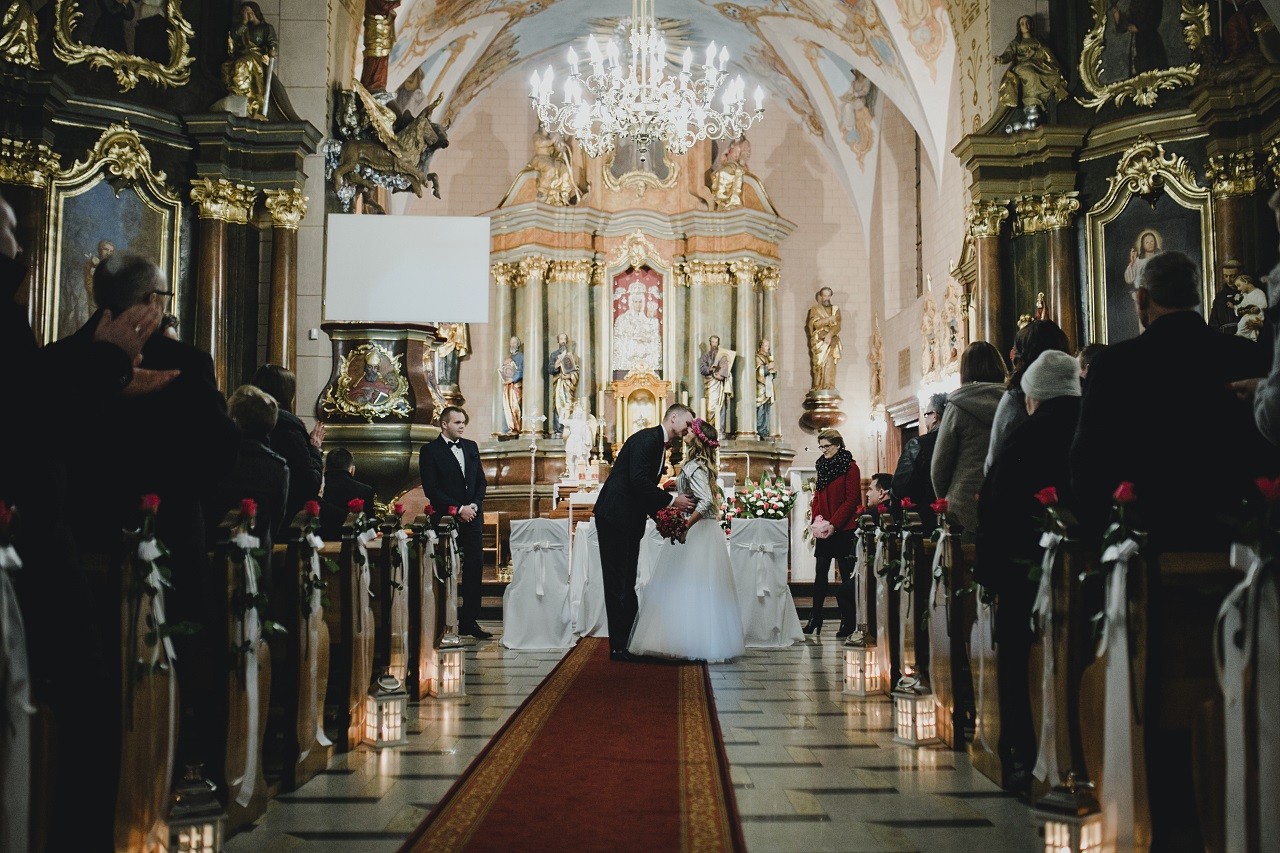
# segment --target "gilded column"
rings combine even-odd
[[[1001,224],[1009,216],[1008,203],[997,200],[976,200],[971,204],[968,214],[969,235],[974,241],[976,264],[975,298],[976,318],[975,340],[987,340],[1003,353],[1006,349],[1001,323],[1003,299],[1000,265],[1000,236]]]
[[[1046,299],[1047,318],[1060,325],[1073,347],[1081,344],[1081,321],[1078,295],[1076,289],[1076,257],[1073,224],[1080,205],[1077,191],[1060,193],[1051,193],[1036,197],[1024,197],[1015,201],[1014,235],[1027,235],[1044,232],[1047,238]]]
[[[729,267],[736,293],[736,306],[735,341],[738,354],[735,367],[736,420],[734,438],[744,440],[758,438],[755,429],[756,421],[755,354],[757,346],[759,325],[756,310],[755,286],[758,264],[749,258],[731,262]]]
[[[45,143],[0,138],[0,184],[10,185],[6,191],[11,197],[15,210],[20,211],[16,229],[17,240],[24,250],[23,257],[28,264],[26,279],[20,291],[15,296],[17,302],[27,304],[30,323],[38,338],[46,342],[53,338],[56,318],[47,317],[40,283],[46,279],[44,264],[45,253],[40,249],[47,233],[48,181],[60,168],[59,157]]]
[[[521,275],[525,287],[524,346],[524,367],[522,413],[522,434],[539,437],[544,436],[550,420],[545,391],[546,383],[542,368],[546,353],[544,329],[545,325],[545,295],[548,261],[541,256],[536,255],[522,259],[519,263]],[[540,422],[534,419],[539,417],[547,418]]]
[[[256,198],[256,188],[222,179],[213,180],[206,178],[193,181],[190,200],[197,206],[199,220],[197,286],[195,313],[195,345],[211,355],[218,387],[227,392],[227,356],[219,329],[225,320],[228,270],[227,257],[227,224],[246,224]]]
[[[762,326],[759,337],[769,341],[775,356],[780,347],[777,328],[777,293],[780,282],[780,268],[776,266],[764,266],[758,274],[761,303]],[[780,437],[780,407],[776,400],[770,414],[769,432],[771,437]],[[775,386],[775,395],[781,390]],[[754,346],[752,352],[754,368]]]
[[[1210,156],[1206,169],[1206,177],[1210,183],[1214,207],[1214,223],[1216,259],[1205,259],[1204,263],[1219,267],[1227,260],[1246,261],[1253,252],[1246,244],[1246,235],[1249,230],[1251,197],[1259,187],[1259,176],[1256,164],[1257,155],[1253,150]],[[1213,277],[1216,283],[1218,277],[1215,272]]]
[[[496,353],[495,365],[500,367],[506,357],[510,338],[513,333],[514,301],[514,290],[518,269],[515,264],[505,263],[495,263],[491,268],[496,294],[496,314],[494,342]],[[496,437],[505,432],[505,416],[502,403],[502,384],[495,373],[493,381],[495,391],[491,396],[493,409],[492,413],[494,429],[492,434]]]
[[[371,92],[381,92],[386,90],[389,65],[389,57],[395,41],[395,17],[402,0],[366,0],[363,35],[363,63],[360,83]]]
[[[308,198],[299,189],[277,190],[267,189],[265,205],[271,216],[273,228],[269,329],[268,338],[268,362],[286,367],[296,373],[297,296],[298,278],[298,228],[307,211]]]

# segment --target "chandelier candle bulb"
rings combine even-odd
[[[682,57],[683,61],[682,75],[688,75],[689,73],[692,61],[692,52],[690,47],[686,46],[685,50]]]
[[[711,41],[707,49],[706,58],[704,65],[704,67],[710,70],[716,57],[716,46],[714,41]]]
[[[761,86],[757,85],[754,94],[755,104],[757,112],[763,110],[764,92]]]
[[[579,72],[579,57],[573,47],[570,47],[568,51],[568,59],[573,69],[573,74],[576,76]]]

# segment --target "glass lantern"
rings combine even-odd
[[[169,850],[178,853],[219,853],[222,849],[226,818],[221,804],[215,794],[216,786],[202,776],[202,764],[187,765],[183,780],[173,795],[173,803],[169,818]]]
[[[865,645],[861,646],[846,646],[844,650],[844,674],[843,695],[864,697],[880,694],[882,677],[874,645]]]
[[[464,660],[465,651],[461,646],[437,649],[438,660],[437,675],[431,685],[431,691],[437,698],[453,698],[465,696],[465,688],[464,679],[465,675]]]
[[[909,746],[918,746],[937,740],[937,711],[934,697],[931,692],[919,692],[915,690],[895,689],[892,693],[895,720],[893,742]]]
[[[378,748],[403,744],[407,742],[405,715],[409,695],[400,680],[388,672],[376,678],[371,685],[366,701],[364,742]]]
[[[1056,787],[1036,803],[1034,811],[1037,822],[1041,825],[1045,853],[1095,853],[1102,849],[1103,824],[1101,809],[1093,793],[1093,784],[1088,782],[1078,783],[1072,771],[1063,784]]]

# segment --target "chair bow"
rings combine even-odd
[[[259,747],[259,730],[258,647],[261,640],[261,618],[256,606],[251,605],[246,610],[241,627],[241,641],[247,648],[245,655],[246,720],[245,757],[244,776],[238,780],[229,780],[231,784],[242,783],[235,802],[243,807],[247,807],[251,801],[255,790]],[[252,598],[258,594],[257,563],[251,552],[260,546],[260,539],[242,530],[231,538],[232,543],[243,551],[243,569],[246,595]]]
[[[542,540],[520,546],[515,550],[530,554],[536,559],[536,569],[535,594],[540,598],[545,595],[546,564],[546,552],[554,550],[563,550],[563,544]]]
[[[325,543],[314,531],[307,531],[304,535],[304,540],[310,550],[308,561],[309,566],[308,571],[310,578],[314,581],[319,581],[322,575],[321,568],[322,562],[320,553]],[[310,690],[308,696],[317,697],[319,679],[319,655],[314,653],[308,653],[309,663],[309,678]],[[321,590],[317,584],[313,584],[310,594],[308,623],[311,617],[320,613],[322,602]],[[323,730],[323,714],[321,708],[321,713],[317,714],[316,725],[316,742],[323,746],[333,745]],[[310,648],[311,629],[309,623],[301,626],[306,644],[306,649]],[[301,753],[300,760],[310,754],[310,746]],[[319,630],[326,630],[322,621]],[[320,697],[321,706],[324,698]]]
[[[929,600],[931,609],[938,607],[937,595],[945,580],[949,543],[951,535],[946,526],[939,528],[939,536],[936,545],[931,574],[932,578]],[[948,607],[947,611],[948,627],[950,626],[950,613]],[[942,605],[946,605],[945,598]]]
[[[769,575],[773,565],[772,558],[779,546],[772,543],[757,543],[744,544],[734,543],[735,547],[748,551],[754,563],[756,578],[756,598],[762,598],[770,594]]]
[[[1061,534],[1051,531],[1044,531],[1039,544],[1044,549],[1037,593],[1032,609],[1031,628],[1041,636],[1042,672],[1042,722],[1037,762],[1033,770],[1034,778],[1056,784],[1061,777],[1057,759],[1056,704],[1054,693],[1056,658],[1053,621],[1054,599],[1052,579],[1059,548],[1064,539]]]
[[[1103,632],[1098,648],[1098,656],[1108,651],[1104,679],[1104,734],[1103,753],[1107,777],[1103,791],[1104,839],[1116,849],[1132,848],[1134,844],[1134,810],[1135,804],[1133,762],[1142,759],[1134,754],[1131,708],[1132,680],[1127,621],[1127,577],[1130,560],[1140,552],[1140,546],[1133,538],[1106,547],[1102,557],[1104,565],[1109,564]]]
[[[164,591],[165,581],[155,561],[164,555],[154,537],[139,541],[137,549],[137,557],[151,568],[143,582],[150,590],[152,616],[157,632],[162,638],[162,642],[165,650],[171,660],[176,660],[176,654],[170,637],[161,630],[166,623],[164,604]],[[153,652],[152,661],[153,666],[157,662],[159,655],[158,645]]]

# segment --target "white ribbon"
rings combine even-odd
[[[535,595],[541,599],[545,593],[546,567],[546,557],[548,551],[563,549],[563,544],[542,540],[523,545],[516,549],[522,553],[530,554],[536,563]]]
[[[393,640],[392,656],[396,657],[395,638],[399,638],[399,656],[404,662],[404,675],[408,672],[408,593],[409,535],[402,529],[396,529],[393,534],[400,561],[398,572],[393,565],[393,580],[399,587],[392,585],[390,592],[390,623]]]
[[[773,565],[773,556],[775,552],[775,545],[770,543],[760,543],[740,544],[734,543],[734,547],[748,551],[751,555],[755,566],[757,598],[762,598],[770,594],[770,576]]]
[[[309,560],[309,574],[313,582],[310,599],[308,624],[302,628],[310,633],[312,620],[320,618],[316,636],[318,644],[318,631],[324,628],[321,616],[322,598],[320,589],[314,582],[319,582],[322,576],[320,551],[324,546],[323,540],[313,532],[308,531],[305,535],[305,541],[311,550]],[[324,697],[318,697],[318,684],[319,652],[314,646],[310,656],[309,667],[310,701],[316,702],[316,742],[323,746],[333,745],[323,730],[323,709]],[[302,753],[301,758],[308,757],[310,750],[310,746]]]
[[[863,612],[867,605],[864,592],[866,581],[865,575],[869,570],[870,555],[866,540],[862,534],[858,533],[855,538],[855,564],[853,574],[854,587],[853,594],[856,612],[863,614],[861,624],[871,624],[867,614]],[[856,632],[861,635],[861,631]],[[864,638],[864,642],[869,638]]]
[[[1139,544],[1130,538],[1106,548],[1102,557],[1103,565],[1110,565],[1107,581],[1104,629],[1098,650],[1098,655],[1107,654],[1105,673],[1103,763],[1105,768],[1102,792],[1102,807],[1104,822],[1104,843],[1116,850],[1133,849],[1135,845],[1134,794],[1134,762],[1142,760],[1140,745],[1133,742],[1131,707],[1131,678],[1127,620],[1127,574],[1130,559],[1139,552]]]
[[[1034,778],[1056,785],[1061,778],[1057,749],[1055,682],[1056,655],[1053,620],[1054,600],[1052,578],[1059,548],[1065,537],[1055,532],[1047,531],[1042,534],[1040,542],[1043,552],[1038,590],[1032,609],[1032,628],[1040,634],[1042,659],[1042,720],[1037,762],[1033,771]]]
[[[356,538],[356,543],[360,556],[360,589],[363,593],[360,600],[356,601],[354,605],[357,627],[357,632],[363,633],[363,614],[368,607],[372,596],[370,563],[367,546],[369,542],[376,540],[377,536],[376,530],[369,528],[360,533]]]
[[[996,752],[989,744],[986,737],[986,728],[987,718],[993,709],[985,708],[985,692],[987,648],[995,649],[993,604],[981,601],[981,590],[977,589],[974,593],[978,601],[978,613],[971,635],[971,648],[976,651],[978,671],[975,705],[976,705],[975,740],[985,752],[992,753]]]
[[[931,572],[932,580],[929,598],[931,609],[935,609],[940,606],[937,597],[943,583],[950,538],[951,534],[946,527],[940,527]],[[946,606],[945,598],[941,606]]]
[[[458,625],[458,588],[459,574],[461,570],[460,557],[457,545],[458,532],[455,528],[450,531],[447,546],[447,557],[450,567],[450,572],[446,582],[445,621],[446,632],[452,631],[456,632]]]
[[[4,720],[0,721],[0,778],[3,782],[5,792],[0,807],[0,849],[25,851],[28,847],[28,830],[30,795],[30,715],[36,710],[30,703],[30,686],[23,620],[9,572],[22,568],[22,562],[13,545],[0,546],[0,651],[2,655],[0,675],[4,690]]]
[[[887,560],[888,537],[883,528],[877,528],[875,535],[876,546],[872,569],[876,576],[876,605],[877,617],[876,621],[875,656],[882,679],[888,679],[891,671],[890,642],[888,635],[889,580],[881,574]]]
[[[241,644],[247,644],[244,673],[247,703],[247,733],[245,745],[245,768],[242,780],[232,780],[242,782],[235,803],[247,808],[253,797],[256,781],[260,734],[258,729],[259,709],[258,668],[258,647],[261,640],[261,619],[256,607],[250,606],[243,617]],[[244,552],[243,567],[246,596],[254,596],[258,593],[257,564],[251,552],[260,546],[259,538],[242,531],[234,536],[230,541]]]
[[[150,566],[150,570],[144,582],[153,592],[151,598],[151,610],[157,633],[161,635],[162,628],[166,623],[164,607],[164,579],[155,561],[161,557],[162,553],[154,537],[138,542],[137,555],[139,559]],[[176,660],[176,654],[170,636],[162,635],[163,646],[170,660]],[[152,654],[152,662],[153,666],[159,659],[159,643]]]

